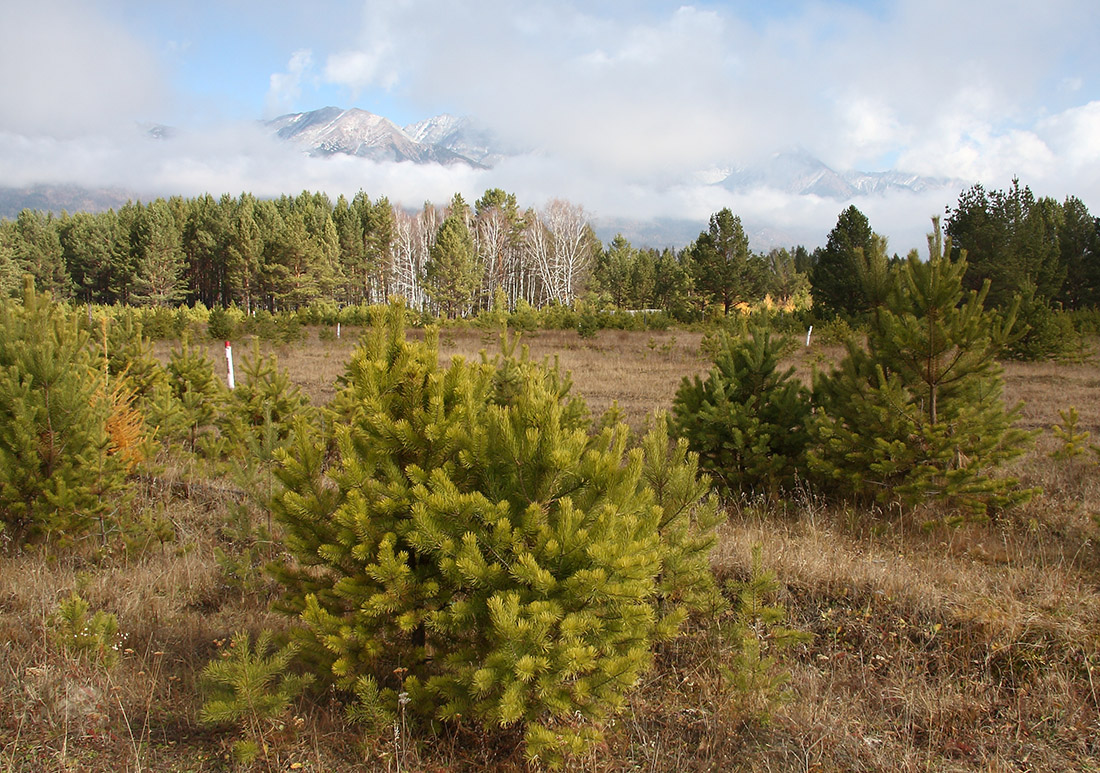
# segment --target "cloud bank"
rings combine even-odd
[[[514,145],[534,149],[491,170],[375,163],[353,158],[312,159],[272,139],[255,123],[182,124],[172,140],[152,141],[144,127],[196,95],[182,92],[170,69],[183,56],[156,35],[156,16],[122,0],[79,3],[53,1],[0,11],[0,68],[24,75],[0,81],[0,165],[6,185],[60,182],[124,187],[145,195],[241,192],[275,195],[309,189],[350,195],[361,189],[413,207],[460,192],[471,200],[488,187],[503,187],[536,207],[553,197],[569,198],[600,218],[705,220],[711,212],[728,205],[753,230],[791,241],[820,244],[845,203],[769,190],[735,193],[700,182],[705,170],[751,164],[776,151],[799,147],[837,169],[896,169],[1005,187],[1015,175],[1041,195],[1078,195],[1096,213],[1100,208],[1100,25],[1091,0],[1053,0],[1040,6],[986,1],[896,0],[869,5],[809,1],[765,8],[739,2],[671,7],[655,2],[606,2],[387,0],[319,4],[317,13],[333,18],[325,34],[278,25],[278,7],[234,2],[235,16],[265,12],[269,47],[282,52],[253,96],[268,115],[336,103],[381,112],[394,103],[420,118],[445,110],[473,115]],[[899,253],[920,245],[930,217],[956,201],[958,189],[854,200]],[[217,5],[200,3],[195,12],[218,24]]]

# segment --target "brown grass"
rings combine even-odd
[[[603,745],[573,767],[586,770],[907,771],[1100,770],[1100,548],[1100,470],[1093,456],[1058,462],[1048,455],[1059,446],[1049,431],[1060,409],[1077,406],[1082,427],[1100,439],[1100,379],[1095,364],[1008,364],[1005,371],[1007,399],[1023,402],[1022,424],[1043,432],[1009,472],[1047,493],[988,524],[927,528],[936,513],[858,512],[821,503],[808,494],[785,502],[733,501],[712,563],[720,579],[745,578],[753,545],[762,545],[766,564],[779,576],[792,626],[814,633],[813,641],[789,652],[790,698],[763,724],[720,669],[729,647],[699,621],[666,647],[608,731]],[[142,483],[137,510],[169,521],[170,540],[90,542],[58,558],[36,553],[0,557],[0,771],[227,771],[234,733],[200,726],[197,674],[233,631],[284,627],[287,622],[267,610],[275,588],[259,572],[244,586],[214,559],[216,548],[238,556],[252,543],[229,526],[238,499],[222,473],[163,459],[161,474]],[[311,695],[269,732],[269,754],[252,769],[325,771],[525,769],[511,736],[488,736],[466,728],[448,728],[436,737],[422,730],[406,748],[347,724],[333,696]],[[641,429],[652,410],[669,407],[681,378],[706,370],[697,333],[602,333],[588,341],[571,332],[541,332],[523,337],[535,358],[557,356],[596,415],[616,402],[633,428]],[[121,662],[110,671],[59,649],[49,638],[49,616],[74,589],[96,608],[117,615],[123,636]],[[321,342],[314,330],[303,344],[268,348],[315,403],[329,400],[355,338]],[[462,327],[442,331],[443,357],[495,348],[494,337]],[[802,376],[834,359],[839,351],[812,347],[790,355]],[[209,354],[224,375],[224,346],[212,341]],[[266,515],[253,508],[253,527],[266,526]],[[273,555],[274,545],[252,545],[263,556]],[[237,362],[250,348],[236,345]]]

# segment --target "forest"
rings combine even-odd
[[[471,208],[457,195],[446,208],[406,213],[363,195],[331,205],[324,195],[154,200],[98,215],[24,213],[0,227],[0,512],[0,766],[10,771],[157,770],[881,770],[1086,769],[1100,765],[1100,474],[1097,357],[1100,224],[1076,198],[1040,199],[1015,180],[1007,190],[968,189],[930,231],[927,252],[893,256],[857,207],[844,208],[824,247],[752,252],[739,217],[722,209],[683,251],[636,248],[620,237],[602,247],[579,207],[560,201],[522,213],[513,196],[491,190]]]
[[[856,318],[866,310],[855,254],[860,249],[865,263],[886,250],[864,215],[852,205],[842,211],[824,246],[809,250],[801,246],[753,252],[739,217],[727,209],[714,214],[696,240],[680,250],[635,247],[619,235],[605,246],[597,240],[582,206],[554,199],[541,209],[521,208],[515,196],[493,188],[470,206],[457,194],[444,208],[427,203],[420,211],[408,212],[360,192],[350,200],[306,192],[269,201],[246,194],[131,202],[115,211],[55,215],[27,210],[0,224],[0,291],[17,296],[24,272],[34,276],[37,288],[58,298],[99,305],[236,307],[244,313],[290,311],[320,303],[345,306],[382,303],[398,295],[413,309],[446,318],[470,317],[497,307],[574,307],[578,301],[596,310],[659,310],[678,322],[695,322],[763,304],[789,310],[813,307],[815,316]],[[986,191],[979,185],[963,192],[944,223],[957,255],[964,249],[968,257],[967,286],[976,290],[987,277],[994,282],[990,302],[999,308],[1020,293],[1033,305],[1068,310],[1094,308],[1100,300],[1100,237],[1096,219],[1078,198],[1037,198],[1015,179],[1007,190]]]

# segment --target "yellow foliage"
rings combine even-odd
[[[106,427],[110,437],[109,453],[118,455],[128,475],[147,458],[147,449],[148,433],[142,412],[134,405],[136,393],[127,376],[123,375],[116,379],[108,392],[105,384],[100,391],[100,397],[108,401],[110,412]]]

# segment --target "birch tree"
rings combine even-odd
[[[545,300],[571,306],[591,262],[592,254],[587,218],[582,207],[560,199],[553,199],[539,216],[530,222],[525,233],[527,240],[527,252],[532,259],[543,285]]]

